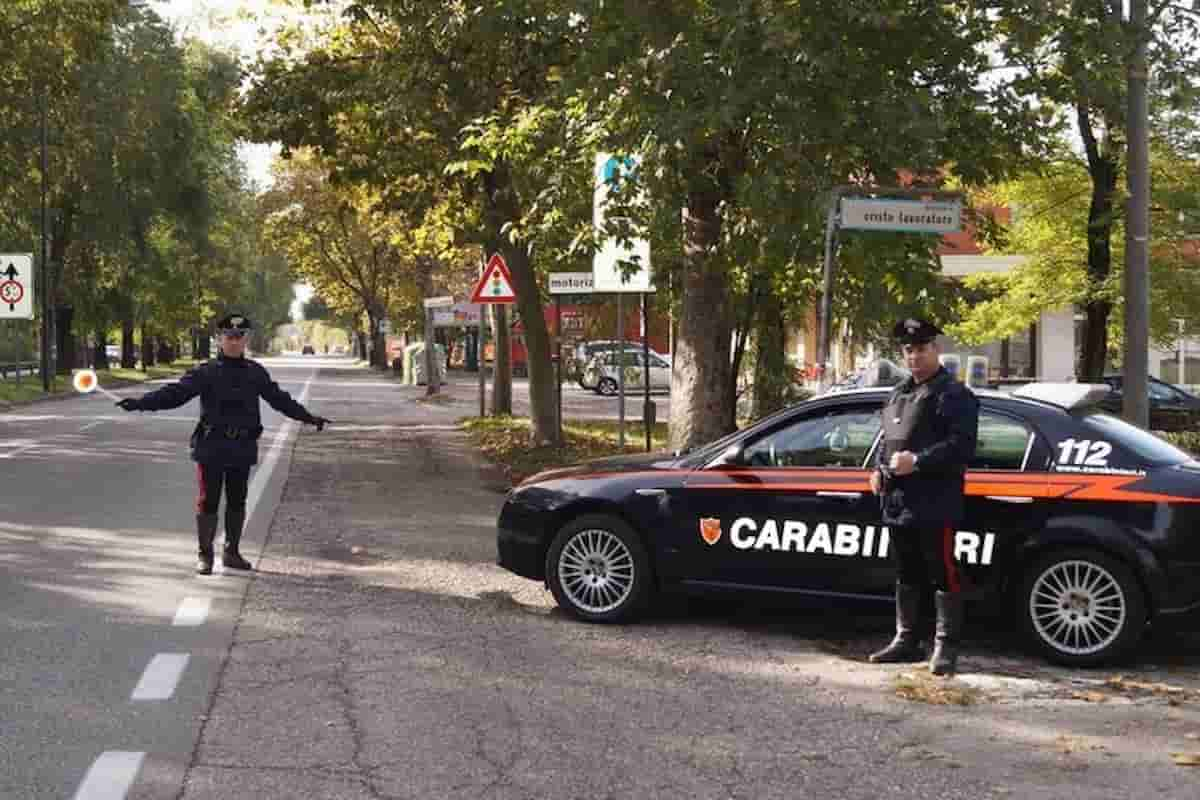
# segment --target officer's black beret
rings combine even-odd
[[[931,341],[943,333],[937,326],[925,320],[907,318],[896,323],[892,332],[893,337],[903,344],[921,344]]]
[[[253,329],[253,324],[249,317],[238,313],[229,314],[217,321],[216,326],[218,330],[241,330],[245,331]]]

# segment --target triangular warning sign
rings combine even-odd
[[[491,256],[481,277],[471,294],[470,303],[510,304],[516,301],[511,274],[502,256],[498,253]]]

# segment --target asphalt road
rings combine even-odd
[[[544,587],[495,566],[495,520],[505,489],[482,464],[455,423],[477,404],[468,386],[437,402],[350,362],[307,357],[266,362],[286,387],[336,424],[322,433],[295,430],[267,413],[268,436],[279,448],[254,476],[247,553],[259,568],[252,575],[194,576],[193,468],[183,449],[195,410],[123,416],[103,397],[45,403],[0,416],[0,599],[7,613],[0,617],[0,798],[224,800],[229,797],[336,800],[427,798],[844,798],[848,799],[1197,797],[1195,769],[1175,764],[1170,753],[1200,753],[1200,639],[1154,636],[1132,666],[1083,672],[1052,668],[971,619],[959,678],[933,684],[921,667],[877,667],[864,659],[890,635],[889,616],[836,607],[751,603],[739,598],[663,602],[640,625],[584,625],[563,616]],[[955,691],[967,704],[938,705],[906,699],[904,687]]]
[[[102,393],[20,407],[0,416],[0,600],[0,641],[5,643],[0,678],[0,797],[28,800],[70,797],[79,789],[82,798],[107,797],[134,767],[132,756],[100,758],[105,754],[155,752],[153,762],[142,767],[133,797],[174,797],[177,793],[228,646],[246,586],[245,577],[230,575],[202,581],[191,574],[195,559],[194,511],[196,471],[185,450],[197,414],[197,401],[174,411],[146,414],[121,412]],[[298,425],[264,406],[265,433],[250,495],[254,508],[244,536],[251,554],[261,542],[277,500]],[[317,367],[298,360],[268,363],[278,381],[295,396],[302,397]],[[96,775],[86,788],[82,784],[91,769]]]

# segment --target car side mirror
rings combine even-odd
[[[717,466],[740,466],[744,465],[744,446],[740,443],[735,443],[728,446],[717,461]]]

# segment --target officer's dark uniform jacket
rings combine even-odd
[[[877,466],[886,468],[893,453],[907,450],[918,455],[915,473],[897,477],[884,468],[885,479],[881,500],[883,522],[892,525],[940,525],[959,522],[963,515],[963,492],[966,468],[975,451],[978,419],[978,400],[969,388],[952,378],[943,367],[930,378],[919,385],[911,377],[893,389],[883,413],[883,440],[878,451]]]
[[[137,404],[141,410],[154,411],[179,407],[199,394],[203,412],[191,439],[192,459],[199,463],[218,466],[250,466],[257,462],[257,442],[262,432],[259,402],[260,397],[282,414],[302,422],[311,422],[312,418],[307,410],[274,382],[261,364],[248,358],[228,358],[222,355],[192,369],[177,381],[142,396]]]

